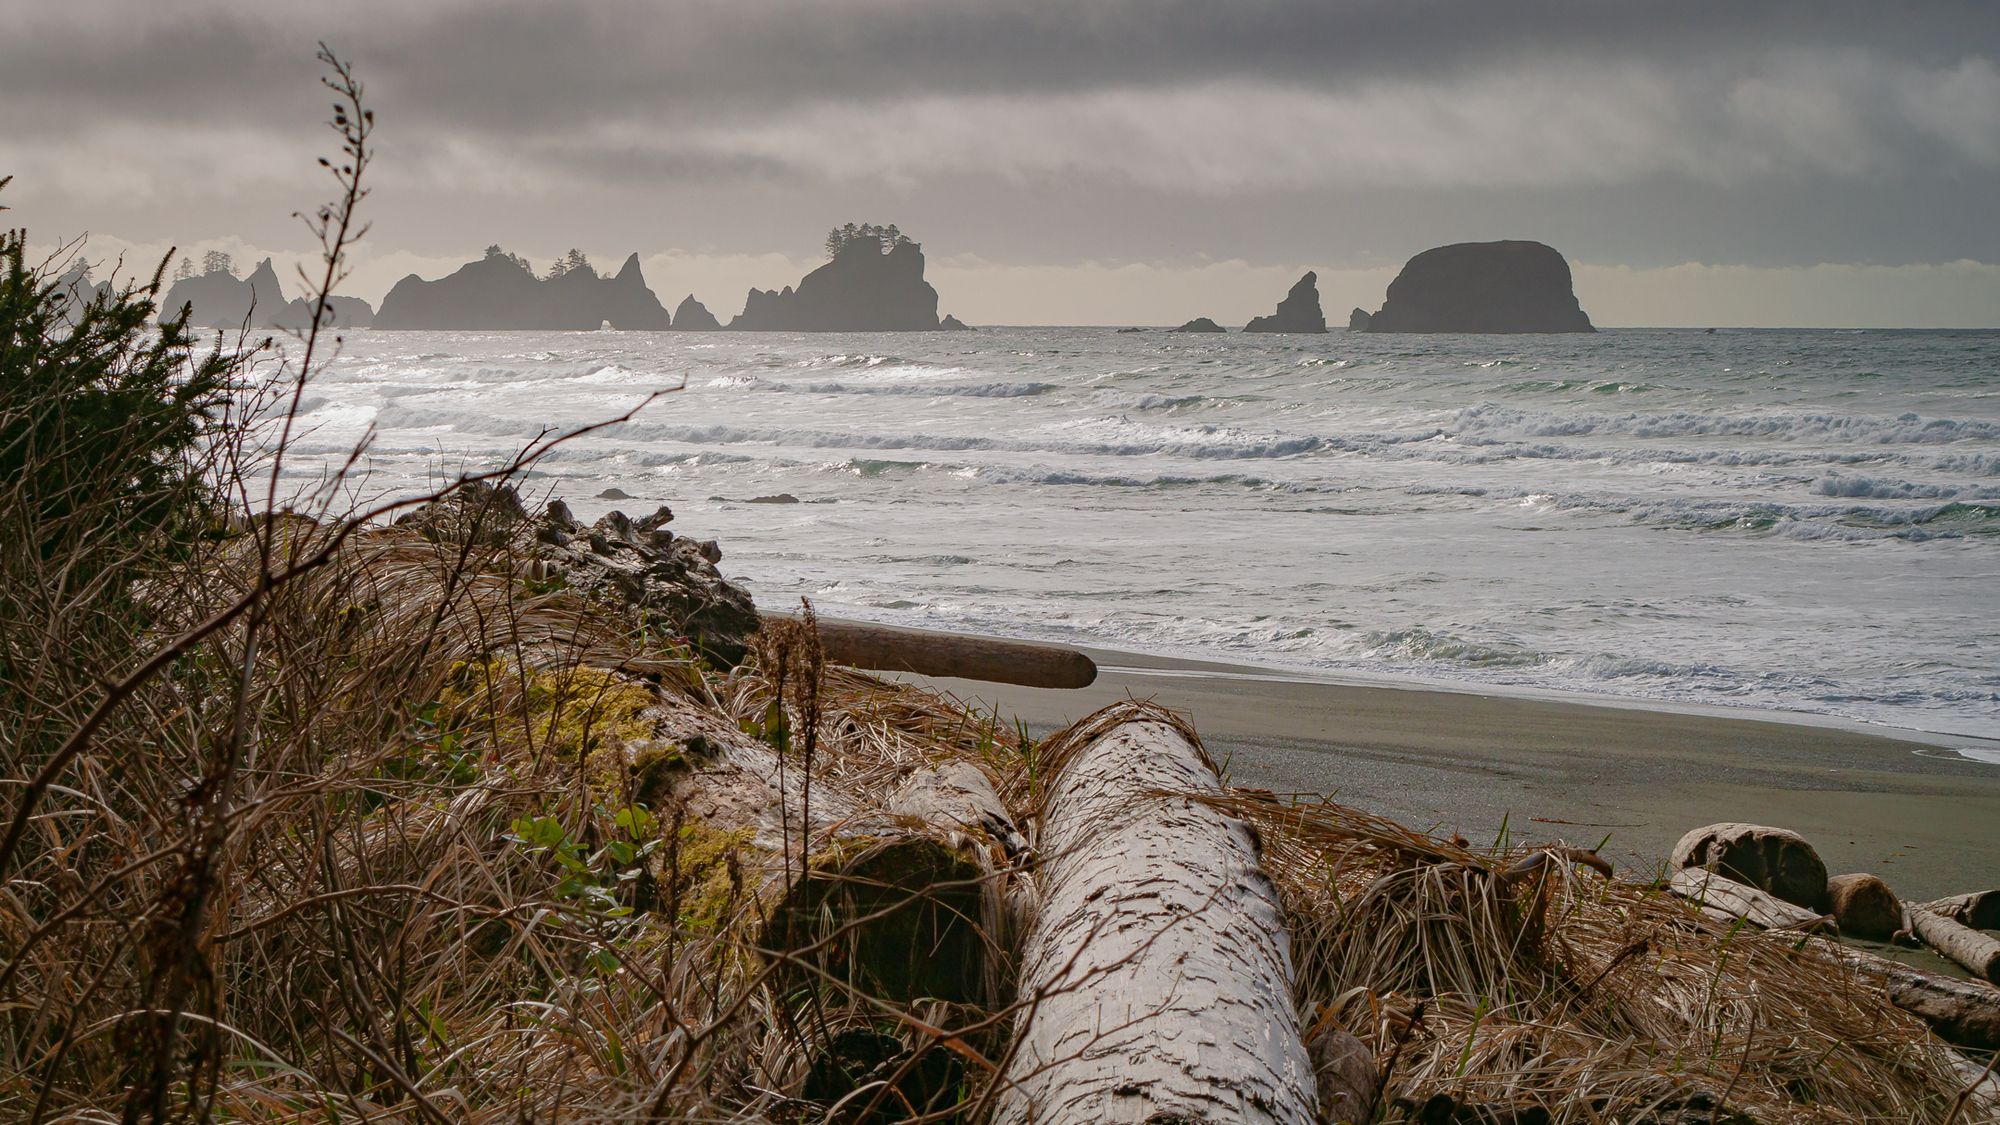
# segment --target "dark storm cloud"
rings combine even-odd
[[[312,91],[297,89],[315,38],[326,37],[359,61],[406,124],[505,131],[563,128],[600,120],[714,121],[818,102],[955,94],[1048,94],[1112,87],[1179,86],[1233,78],[1332,89],[1383,76],[1420,81],[1475,69],[1527,68],[1549,58],[1716,63],[1776,41],[1795,47],[1855,47],[1937,64],[1997,51],[2000,23],[1981,4],[1892,5],[1825,2],[1639,4],[1602,0],[1540,0],[1502,4],[1407,0],[1331,3],[1326,0],[983,0],[962,3],[806,0],[550,3],[533,0],[308,6],[244,1],[165,5],[144,1],[120,5],[44,4],[0,50],[10,128],[59,128],[77,112],[170,122],[192,113],[209,120],[289,125]]]
[[[313,161],[327,142],[312,46],[323,37],[356,63],[382,120],[372,213],[383,249],[449,260],[494,240],[542,256],[576,246],[737,255],[810,254],[827,226],[846,220],[900,221],[938,253],[1004,266],[1201,260],[1373,267],[1445,240],[1540,237],[1582,261],[1653,268],[1694,261],[1782,266],[2000,261],[2000,226],[1985,218],[2000,187],[2000,24],[1986,2],[1519,0],[600,0],[572,5],[535,0],[176,0],[34,0],[0,38],[0,173],[20,173],[7,201],[38,231],[111,233],[140,242],[228,238],[274,247],[298,236],[290,214],[325,190]]]

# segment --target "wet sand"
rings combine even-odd
[[[1489,843],[1505,825],[1514,841],[1600,843],[1623,871],[1634,875],[1661,864],[1683,831],[1709,822],[1739,820],[1790,827],[1814,842],[1832,872],[1873,871],[1914,900],[2000,885],[2000,767],[1953,754],[1950,741],[1715,709],[1668,710],[1412,686],[1322,680],[1263,669],[1087,649],[1101,670],[1092,687],[1064,692],[961,680],[906,677],[1019,719],[1041,734],[1124,697],[1150,699],[1188,714],[1234,785],[1324,795],[1410,824]]]

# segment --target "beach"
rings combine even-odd
[[[1045,733],[1127,696],[1153,700],[1187,714],[1233,785],[1325,796],[1412,825],[1486,844],[1505,828],[1514,843],[1561,840],[1602,850],[1626,875],[1637,876],[1662,863],[1686,829],[1725,820],[1790,827],[1812,841],[1832,872],[1873,871],[1912,901],[1991,886],[2000,870],[2000,767],[1968,759],[1911,732],[1878,733],[1762,712],[1656,708],[1382,683],[1343,682],[1254,667],[1086,648],[1100,672],[1088,689],[1054,690],[941,678],[907,677]]]

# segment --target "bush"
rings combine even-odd
[[[241,361],[219,350],[197,357],[184,310],[152,329],[161,274],[140,288],[107,288],[85,302],[27,261],[25,229],[0,234],[0,481],[6,482],[0,505],[9,534],[41,561],[85,549],[100,559],[123,558],[125,549],[166,544],[195,530],[189,523],[214,512],[202,467],[204,445]]]

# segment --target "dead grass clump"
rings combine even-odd
[[[1676,1121],[1682,1113],[1761,1122],[1943,1122],[1961,1084],[1949,1052],[1916,1018],[1899,1011],[1815,939],[1724,926],[1649,886],[1615,881],[1574,860],[1575,850],[1510,849],[1480,854],[1330,803],[1288,805],[1266,797],[1239,794],[1226,803],[1261,826],[1268,864],[1292,912],[1300,1004],[1310,1026],[1343,1028],[1369,1046],[1387,1071],[1386,1097],[1419,1106],[1441,1094],[1464,1105],[1540,1108],[1554,1121]]]

